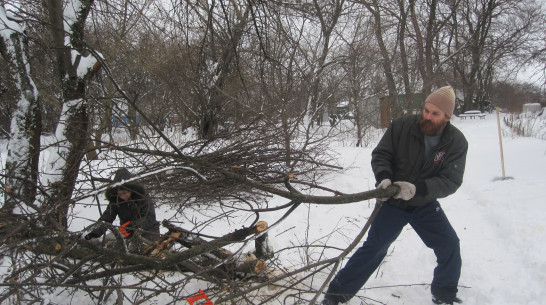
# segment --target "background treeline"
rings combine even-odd
[[[531,71],[544,79],[544,4],[539,1],[225,1],[95,1],[85,25],[84,47],[99,53],[122,90],[161,129],[168,126],[195,127],[204,138],[222,129],[256,120],[278,122],[295,119],[306,113],[320,121],[326,106],[334,114],[338,103],[350,101],[354,108],[368,97],[376,94],[388,96],[419,93],[426,94],[434,87],[450,84],[459,90],[463,109],[485,109],[491,102],[510,111],[519,111],[523,102],[545,102],[540,86],[522,83],[515,75],[523,68],[538,67]],[[61,111],[60,92],[50,30],[48,1],[2,1],[6,7],[25,22],[31,72],[39,91],[44,132],[54,132]],[[138,120],[136,112],[128,107],[107,76],[102,72],[90,82],[87,96],[95,132],[100,132],[100,127],[112,128],[113,116],[123,117],[130,125]],[[9,135],[11,118],[17,100],[11,95],[6,69],[2,69],[0,122],[3,136]],[[356,115],[361,122],[367,119]]]

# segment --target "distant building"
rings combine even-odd
[[[541,111],[542,108],[540,103],[525,103],[527,104],[523,104],[523,112],[530,112],[535,113]]]
[[[416,114],[421,112],[424,100],[422,94],[416,93],[409,96],[403,94],[399,95],[397,100],[389,96],[385,96],[378,94],[370,96],[362,100],[362,102],[358,104],[364,119],[372,126],[379,128],[387,128],[392,120],[406,114]]]
[[[112,118],[112,127],[126,127],[129,123],[129,118],[126,114],[123,114],[119,115],[113,115]],[[137,112],[135,119],[135,121],[138,125],[140,122],[140,116]]]
[[[380,93],[366,97],[357,103],[363,120],[363,121],[370,126],[378,128],[387,128],[392,120],[407,114],[419,114],[422,112],[425,99],[422,93],[416,93],[408,95],[404,94],[397,95],[397,99],[390,96],[386,96]],[[337,112],[340,117],[353,119],[351,116],[346,116],[350,108],[347,102],[342,102],[337,107]],[[456,115],[462,112],[463,100],[463,94],[460,92],[456,92],[456,105],[454,113]],[[538,104],[538,110],[532,110],[535,112],[540,111],[540,104]]]

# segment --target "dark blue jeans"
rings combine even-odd
[[[345,302],[352,298],[365,283],[378,267],[386,255],[389,247],[399,235],[404,227],[409,223],[428,248],[433,249],[437,259],[437,266],[434,271],[434,276],[431,288],[433,294],[446,298],[455,297],[461,269],[461,262],[459,240],[437,200],[409,212],[387,204],[383,204],[376,218],[370,228],[367,239],[362,246],[354,253],[345,266],[341,269],[330,283],[327,293],[328,297],[335,299],[340,302]]]

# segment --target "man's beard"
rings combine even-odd
[[[432,136],[439,135],[447,123],[448,122],[443,122],[437,123],[437,124],[429,120],[425,120],[422,116],[419,121],[419,126],[422,133],[428,136]]]

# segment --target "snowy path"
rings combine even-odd
[[[466,304],[543,304],[546,296],[546,261],[544,248],[546,244],[546,236],[544,229],[546,218],[546,175],[546,142],[530,138],[512,138],[509,132],[503,138],[506,176],[514,180],[492,181],[502,176],[496,117],[492,115],[486,120],[478,120],[472,123],[463,121],[454,123],[465,133],[470,145],[467,168],[463,185],[456,194],[445,200],[453,203],[454,207],[446,208],[459,234],[461,240],[464,265],[460,284],[474,287],[461,295],[466,297]]]
[[[496,116],[488,115],[485,120],[462,120],[455,118],[453,124],[462,130],[470,144],[464,183],[455,195],[439,200],[461,240],[463,264],[459,293],[465,304],[474,305],[544,304],[546,299],[546,233],[544,229],[546,221],[546,142],[538,139],[512,137],[508,130],[503,138],[506,175],[515,178],[511,180],[493,181],[502,175]],[[363,298],[354,298],[349,304],[430,304],[429,285],[419,285],[430,283],[435,262],[435,258],[431,250],[426,248],[411,228],[407,228],[390,249],[391,253],[375,278],[370,279],[359,295]],[[363,168],[369,165],[369,157],[363,156]],[[385,286],[397,286],[384,288],[372,288]],[[374,302],[366,298],[379,301]]]

